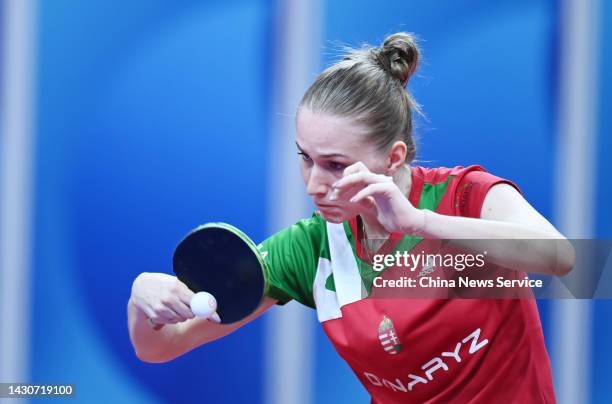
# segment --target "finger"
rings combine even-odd
[[[371,210],[376,208],[376,204],[374,199],[372,196],[368,196],[364,198],[358,203],[366,210]]]
[[[359,209],[360,213],[368,213],[373,215],[376,216],[378,212],[378,207],[376,203],[374,198],[372,196],[368,196],[360,201],[359,203],[358,201]]]
[[[161,304],[158,306],[146,305],[140,308],[149,320],[151,322],[157,324],[161,324],[170,322],[173,318],[172,312],[167,310],[167,308]]]
[[[176,295],[179,300],[186,305],[189,306],[192,299],[195,293],[188,288],[185,284],[179,281],[180,283],[177,287]]]
[[[177,299],[177,300],[168,306],[169,309],[172,310],[175,315],[176,319],[180,322],[188,320],[195,317],[190,307],[186,305]]]
[[[373,197],[374,195],[386,192],[389,188],[389,183],[377,183],[368,186],[363,189],[350,199],[350,203],[359,203],[365,198],[369,197]]]
[[[361,183],[357,183],[349,186],[348,185],[342,188],[332,188],[331,194],[329,199],[333,201],[340,199],[348,199],[361,190],[365,186]]]
[[[387,177],[369,172],[361,171],[344,178],[333,185],[334,187],[330,196],[330,200],[344,199],[348,200],[354,196],[357,193],[372,183],[387,182],[389,181]]]
[[[142,308],[142,310],[149,319],[152,319],[157,317],[157,315],[155,311],[149,306],[146,306]]]
[[[156,317],[152,317],[156,323],[176,323],[182,321],[179,315],[171,309],[165,306],[162,306],[155,310],[156,314]]]
[[[172,309],[185,320],[190,319],[195,317],[190,307],[192,298],[196,294],[191,290],[182,282],[177,278],[177,282],[176,289],[174,294],[177,300],[174,302],[172,302]]]
[[[211,316],[207,318],[208,320],[218,324],[221,323],[221,320],[217,312],[214,312]]]
[[[369,172],[360,172],[358,173],[349,175],[349,176],[342,179],[335,183],[330,197],[331,201],[340,198],[345,199],[349,199],[366,187],[372,184],[381,183],[391,183],[392,181],[391,177],[378,174],[374,174]]]
[[[375,174],[370,172],[361,171],[356,173],[350,174],[346,176],[335,182],[332,186],[340,191],[351,186],[360,185],[366,185],[383,182],[388,182],[392,181],[391,177],[379,174]]]
[[[195,316],[191,310],[190,306],[187,305],[181,301],[177,300],[175,304],[171,307],[174,312],[179,316],[180,316],[183,321],[190,319],[195,317]]]
[[[157,331],[161,329],[166,324],[159,324],[152,320],[154,319],[150,318],[147,320],[149,321],[149,325],[151,326],[153,330]]]
[[[366,165],[363,162],[359,161],[355,163],[345,168],[343,172],[343,177],[348,175],[362,171],[370,172]]]
[[[157,314],[149,318],[149,321],[151,325],[157,325],[174,324],[178,322],[172,319],[169,319],[163,316]]]
[[[353,184],[364,181],[365,177],[372,173],[369,172],[359,171],[357,172],[349,173],[344,175],[341,179],[337,180],[332,186],[334,188],[339,190]]]

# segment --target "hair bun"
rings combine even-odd
[[[383,68],[386,71],[399,81],[405,86],[410,78],[417,68],[420,57],[420,53],[414,36],[405,32],[401,32],[390,35],[386,38],[382,46],[374,49],[374,53],[376,60]]]

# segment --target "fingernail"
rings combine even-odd
[[[332,191],[329,199],[332,200],[336,200],[338,195],[338,190],[334,188]]]
[[[208,318],[209,320],[214,322],[217,323],[221,323],[221,320],[218,314],[215,312]]]

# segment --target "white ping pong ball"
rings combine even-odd
[[[205,292],[199,292],[194,294],[190,302],[190,307],[195,316],[207,318],[211,316],[215,312],[217,308],[217,304],[216,300],[212,294]]]

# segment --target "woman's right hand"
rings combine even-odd
[[[130,298],[133,304],[145,314],[153,325],[174,324],[186,321],[195,317],[190,307],[190,303],[191,299],[194,294],[184,283],[174,276],[162,273],[142,273],[133,281],[131,296]]]
[[[230,324],[214,324],[220,322],[212,317],[207,319],[201,318],[194,319],[194,315],[190,308],[190,302],[194,293],[183,283],[175,277],[164,273],[142,273],[133,282],[131,295],[128,304],[128,327],[130,338],[136,354],[142,361],[154,363],[168,361],[189,351],[196,347],[224,336],[232,332],[256,318],[278,301],[269,297],[264,298],[258,309],[252,314],[243,320]],[[162,327],[166,324],[177,324],[173,326]]]

